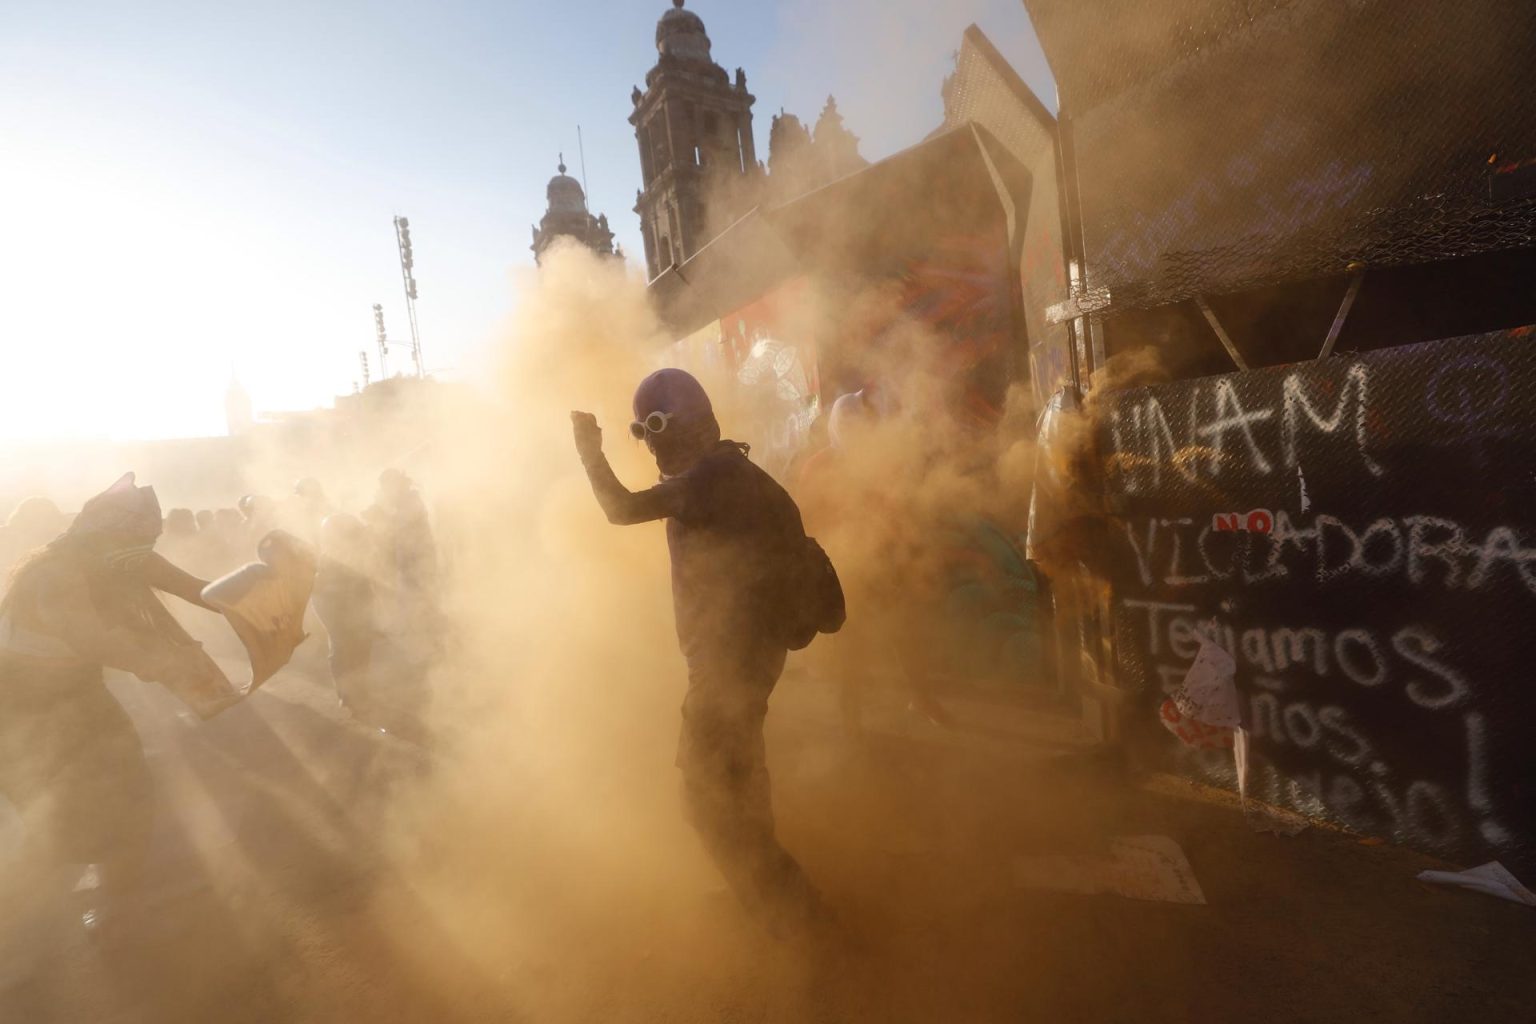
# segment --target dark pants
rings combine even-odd
[[[366,709],[373,695],[370,689],[370,673],[372,658],[373,635],[371,627],[330,631],[329,666],[338,697],[349,708]]]
[[[715,863],[744,906],[766,918],[773,927],[790,927],[807,922],[820,913],[820,898],[799,865],[776,839],[763,731],[768,698],[785,664],[783,648],[692,656],[689,661],[689,690],[685,701],[677,763],[683,774],[683,791],[689,817]]]
[[[131,864],[143,858],[152,817],[152,783],[140,741],[130,719],[105,686],[100,666],[60,671],[35,666],[24,659],[0,656],[0,792],[14,804],[47,850],[50,859],[63,863]]]
[[[360,714],[365,714],[373,696],[370,681],[375,627],[374,598],[371,584],[359,574],[325,565],[317,578],[313,601],[317,613],[329,636],[329,665],[338,696],[343,704]]]

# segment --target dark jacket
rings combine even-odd
[[[744,446],[724,440],[687,471],[643,492],[630,492],[619,482],[605,458],[594,459],[587,467],[595,495],[612,523],[623,525],[666,519],[678,639],[688,661],[736,656],[744,649],[783,648],[776,635],[787,559],[804,533],[799,510],[784,488],[746,457]]]

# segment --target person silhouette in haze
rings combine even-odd
[[[749,446],[723,439],[707,393],[696,379],[682,370],[664,369],[644,379],[634,396],[632,433],[655,456],[662,480],[651,489],[631,493],[617,478],[603,453],[601,429],[592,413],[572,412],[576,446],[598,502],[616,526],[666,520],[677,635],[689,672],[677,758],[689,817],[707,850],[743,905],[779,935],[826,920],[820,897],[801,867],[776,839],[763,733],[769,698],[784,668],[788,647],[776,622],[783,555],[804,538],[799,512],[790,496],[764,471],[748,459]]]
[[[20,565],[0,600],[0,794],[17,809],[28,826],[24,862],[44,878],[63,866],[93,865],[99,872],[98,904],[84,915],[93,929],[138,900],[149,852],[153,807],[151,774],[134,724],[105,683],[105,668],[118,669],[166,686],[179,695],[239,698],[220,669],[155,596],[164,592],[212,613],[218,611],[201,596],[206,585],[153,551],[164,525],[153,488],[138,487],[131,473],[86,503],[69,527]]]

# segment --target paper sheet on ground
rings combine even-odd
[[[1187,859],[1175,840],[1162,836],[1135,836],[1110,840],[1110,853],[1078,856],[1049,855],[1014,859],[1014,877],[1016,886],[1085,895],[1109,893],[1140,900],[1204,905],[1206,900]]]
[[[1421,881],[1464,888],[1514,902],[1536,907],[1536,894],[1524,886],[1500,862],[1491,862],[1480,866],[1460,872],[1437,871],[1429,870],[1421,872],[1417,877]]]

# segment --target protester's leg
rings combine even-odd
[[[153,816],[152,783],[140,741],[130,719],[98,677],[94,679],[62,678],[50,698],[7,707],[6,728],[0,730],[0,786],[21,814],[27,832],[26,851],[34,877],[46,880],[51,893],[39,895],[45,904],[58,899],[92,866],[97,880],[87,893],[90,924],[100,924],[109,912],[127,910],[142,893]]]
[[[690,754],[680,760],[685,807],[690,822],[698,834],[707,852],[742,904],[754,912],[763,911],[762,894],[755,878],[751,831],[742,812],[741,787],[733,781],[723,752],[716,750],[704,753],[702,737],[687,737],[690,725],[685,723],[683,745],[692,749]]]
[[[63,934],[57,927],[66,920],[62,903],[79,875],[79,869],[62,862],[50,823],[52,802],[46,783],[51,767],[41,762],[39,737],[45,734],[46,720],[33,709],[13,699],[15,688],[0,668],[0,800],[9,803],[21,821],[21,841],[0,877],[0,906],[6,909],[0,917],[0,991],[30,975],[44,957],[51,955]]]
[[[684,793],[690,819],[711,857],[744,907],[774,924],[792,926],[805,922],[820,914],[820,898],[801,867],[777,840],[771,806],[770,783],[765,765],[749,766],[750,757],[732,757],[733,767],[712,771],[699,764],[684,770]]]
[[[937,725],[948,726],[953,724],[953,718],[936,697],[934,681],[934,655],[945,643],[942,618],[943,612],[937,603],[909,597],[891,610],[892,649],[911,696],[909,708]]]
[[[370,695],[370,674],[373,640],[371,624],[347,623],[345,627],[335,629],[330,636],[330,668],[334,686],[341,703],[356,713],[365,714]]]
[[[97,865],[100,881],[96,911],[99,916],[103,909],[123,911],[142,895],[154,813],[152,780],[140,739],[127,714],[103,685],[78,710],[90,720],[90,739],[77,750],[56,781],[55,833],[64,859]]]
[[[685,707],[679,758],[689,816],[708,852],[744,906],[767,917],[773,924],[792,926],[821,915],[821,899],[800,866],[777,840],[763,735],[768,694],[783,662],[781,653],[770,675],[767,666],[749,666],[749,671],[721,678],[710,672],[694,672],[689,700]],[[731,687],[722,700],[707,700],[723,686]]]

